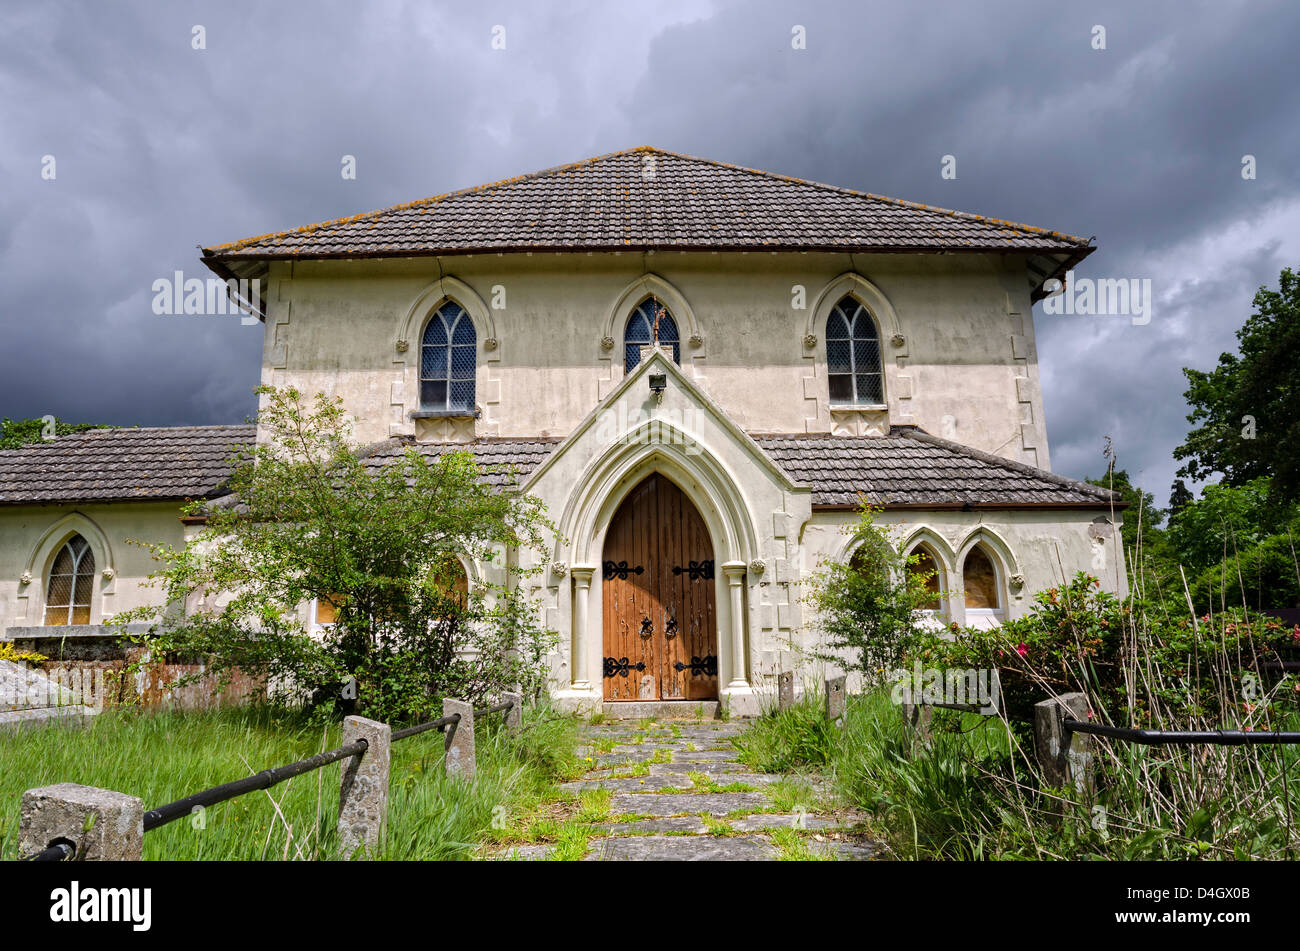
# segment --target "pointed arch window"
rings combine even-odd
[[[914,549],[910,554],[911,560],[908,566],[909,573],[924,585],[931,597],[920,605],[920,609],[927,612],[939,612],[942,608],[942,600],[945,589],[943,570],[937,558],[929,548],[923,545]]]
[[[833,404],[852,405],[870,405],[883,403],[883,372],[878,328],[873,317],[862,303],[851,295],[845,297],[831,310],[826,327],[826,351],[830,400]]]
[[[73,534],[57,552],[51,565],[47,587],[44,623],[48,625],[86,625],[90,623],[91,603],[95,573],[95,559],[90,546],[80,534]]]
[[[962,568],[962,582],[967,625],[977,627],[994,627],[1005,619],[1003,601],[1001,594],[1001,575],[993,558],[982,545],[976,545],[966,554]]]
[[[448,300],[433,313],[424,330],[421,349],[420,406],[423,411],[472,414],[475,406],[476,333],[471,317],[456,302]]]
[[[633,310],[628,319],[624,334],[625,352],[625,372],[629,373],[639,364],[641,347],[650,345],[653,339],[656,302],[654,298],[648,298]],[[658,338],[660,345],[670,349],[674,362],[680,365],[680,342],[679,331],[674,318],[662,304],[658,304],[659,314]]]

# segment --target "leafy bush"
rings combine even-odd
[[[932,599],[926,573],[918,570],[919,556],[904,556],[899,543],[874,521],[876,510],[868,506],[861,510],[858,523],[850,530],[856,546],[850,563],[823,563],[809,581],[806,599],[815,609],[824,647],[814,653],[815,658],[860,672],[868,683],[879,682],[929,637],[921,622],[921,608]]]
[[[1137,601],[1124,601],[1101,589],[1099,580],[1080,571],[1071,583],[1037,593],[1029,613],[990,630],[961,629],[949,639],[936,638],[919,653],[929,666],[999,670],[1004,705],[1010,719],[1028,725],[1036,702],[1061,693],[1077,691],[1087,694],[1096,715],[1108,723],[1148,727],[1156,718],[1179,723],[1205,717],[1233,725],[1243,713],[1264,714],[1272,703],[1284,710],[1295,709],[1297,695],[1289,680],[1268,674],[1263,664],[1300,645],[1300,630],[1293,631],[1273,619],[1231,611],[1214,619],[1174,619]],[[1256,691],[1258,701],[1247,711],[1240,702]],[[1271,694],[1265,687],[1275,680]]]
[[[319,395],[310,403],[295,390],[263,387],[259,427],[265,441],[232,459],[231,495],[213,504],[193,503],[185,512],[207,524],[183,549],[148,545],[165,567],[155,577],[164,587],[165,603],[188,608],[163,612],[147,607],[118,615],[115,622],[154,621],[149,633],[134,637],[152,653],[207,656],[213,674],[227,676],[236,669],[263,675],[275,699],[301,700],[331,716],[350,709],[379,720],[396,721],[426,717],[446,694],[476,700],[522,684],[529,693],[541,691],[545,658],[557,636],[543,627],[522,583],[467,586],[459,559],[488,561],[496,550],[541,549],[544,518],[539,500],[490,487],[469,452],[448,452],[431,461],[412,446],[386,464],[378,464],[350,442],[351,429],[340,400]],[[313,600],[334,609],[333,625],[313,632],[304,619],[304,606]]]

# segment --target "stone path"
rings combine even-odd
[[[834,807],[820,778],[756,773],[740,761],[731,739],[745,730],[744,721],[676,720],[614,721],[584,727],[586,746],[578,751],[593,768],[579,780],[559,787],[582,801],[582,810],[592,819],[578,826],[587,844],[583,855],[581,838],[562,855],[553,843],[519,845],[497,850],[491,858],[509,860],[565,858],[593,861],[741,861],[791,859],[863,860],[877,856],[879,844],[851,830],[862,818]]]

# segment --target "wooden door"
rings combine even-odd
[[[709,533],[694,505],[674,483],[660,475],[651,475],[632,491],[617,510],[606,536],[602,568],[604,698],[608,700],[713,699],[717,697],[717,655],[714,558]]]

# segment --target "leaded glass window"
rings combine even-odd
[[[847,295],[832,310],[827,321],[826,348],[830,401],[835,404],[883,404],[883,374],[878,330],[870,312],[855,298]]]
[[[91,548],[81,535],[73,535],[58,551],[51,566],[46,595],[45,625],[89,624],[92,592],[95,573],[95,561]]]
[[[421,350],[420,405],[422,410],[473,413],[475,404],[476,332],[470,316],[455,302],[447,301],[430,318],[424,332]]]
[[[639,364],[641,348],[652,343],[656,303],[653,298],[647,298],[629,316],[624,336],[625,348],[625,372],[630,372]],[[659,304],[660,313],[658,336],[660,345],[670,349],[674,362],[680,365],[680,340],[677,324],[667,309]]]

